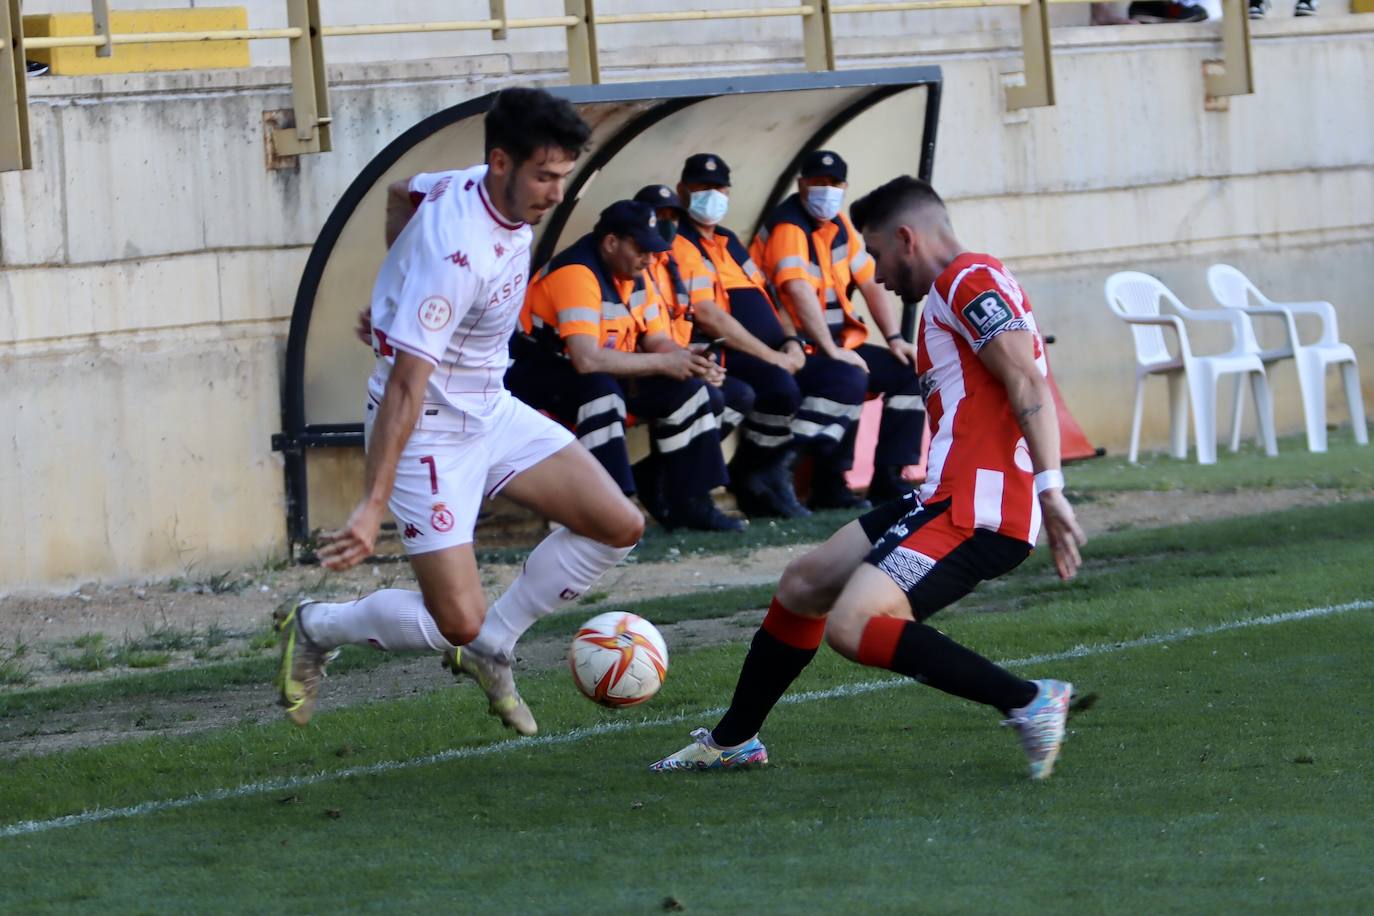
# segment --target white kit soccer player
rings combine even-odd
[[[492,713],[523,735],[536,733],[534,718],[516,691],[511,671],[515,641],[535,620],[577,598],[606,570],[624,558],[642,534],[644,519],[597,462],[565,429],[516,399],[504,387],[508,348],[530,276],[531,224],[556,205],[590,131],[569,103],[540,90],[514,89],[502,91],[485,118],[487,163],[461,171],[422,174],[388,188],[387,230],[390,247],[373,290],[370,315],[376,364],[368,385],[364,424],[367,454],[363,497],[342,528],[321,536],[320,563],[328,569],[345,570],[370,556],[386,507],[395,518],[421,590],[385,589],[354,602],[334,603],[303,601],[276,614],[283,638],[279,698],[293,721],[304,725],[313,714],[325,665],[335,648],[349,643],[394,651],[442,651],[448,668],[477,680],[490,700]],[[474,528],[482,499],[500,494],[562,525],[534,548],[515,581],[487,613],[473,548]]]
[[[486,198],[482,183],[488,168],[484,165],[461,171],[416,175],[409,181],[409,193],[421,202],[381,268],[372,296],[371,318],[377,362],[369,381],[364,427],[368,439],[399,349],[435,365],[428,380],[420,417],[402,455],[390,504],[408,553],[422,553],[472,541],[473,530],[482,499],[494,497],[513,475],[573,441],[569,432],[512,397],[502,383],[508,364],[508,343],[517,321],[529,275],[530,226],[508,223]]]

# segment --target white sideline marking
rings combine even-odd
[[[323,771],[312,775],[263,781],[167,800],[151,801],[123,808],[93,810],[52,819],[20,822],[0,827],[0,839],[38,833],[55,829],[162,812],[205,803],[298,789],[329,781],[366,776],[509,752],[570,744],[592,737],[719,716],[726,710],[720,707],[651,720],[604,723],[550,736],[507,740],[485,745],[458,748],[407,760],[383,762],[339,770]],[[1304,609],[1239,620],[1203,627],[1189,627],[1121,642],[1081,645],[1071,649],[998,662],[1006,667],[1021,667],[1112,653],[1137,648],[1170,643],[1221,632],[1315,618],[1374,608],[1374,600],[1361,600],[1343,604]],[[787,695],[779,702],[779,706],[854,696],[916,683],[908,678],[894,677]]]

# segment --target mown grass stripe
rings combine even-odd
[[[352,768],[319,772],[311,775],[263,781],[167,800],[151,801],[117,809],[98,809],[51,819],[18,822],[0,828],[0,838],[8,838],[117,819],[131,818],[213,802],[299,789],[334,780],[373,775],[498,754],[572,744],[592,737],[715,717],[724,713],[723,706],[651,720],[603,723],[558,734],[525,739],[511,739],[485,745],[457,748],[408,760],[388,761]],[[1235,620],[1205,627],[1187,627],[1125,641],[1082,645],[1066,650],[1000,661],[1006,667],[1022,667],[1094,656],[1171,643],[1239,629],[1274,625],[1374,608],[1374,600],[1360,600],[1342,604],[1316,607]],[[890,677],[784,696],[780,706],[856,696],[915,683],[909,679]]]

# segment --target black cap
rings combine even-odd
[[[730,186],[730,170],[727,164],[717,155],[710,153],[699,153],[688,157],[684,164],[680,180],[686,184],[706,184],[724,186]]]
[[[646,186],[636,193],[633,200],[651,205],[656,211],[665,207],[675,208],[680,211],[684,209],[678,196],[669,186],[656,184]]]
[[[809,154],[803,159],[800,170],[800,178],[809,178],[823,176],[833,178],[839,181],[847,181],[847,163],[839,154],[828,150],[818,150]]]
[[[654,207],[639,201],[622,200],[613,203],[601,212],[594,230],[595,236],[599,239],[608,234],[632,237],[642,250],[657,253],[669,250],[669,245],[657,230],[657,220]]]

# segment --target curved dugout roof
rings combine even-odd
[[[552,88],[551,92],[572,101],[593,129],[590,147],[571,176],[566,199],[535,231],[534,269],[590,229],[601,209],[651,183],[676,184],[684,157],[697,152],[716,152],[731,166],[733,187],[727,224],[747,243],[766,214],[793,189],[799,160],[815,148],[834,148],[850,163],[850,200],[902,172],[931,178],[942,79],[938,66],[772,76]],[[421,172],[461,168],[483,160],[483,117],[496,95],[492,93],[444,110],[415,125],[382,150],[351,184],[325,224],[309,256],[298,290],[289,332],[283,400],[284,431],[272,444],[286,454],[288,529],[294,542],[308,535],[304,449],[322,446],[360,446],[363,387],[374,357],[353,338],[354,315],[367,301],[384,254],[383,231],[385,188],[391,182]]]

